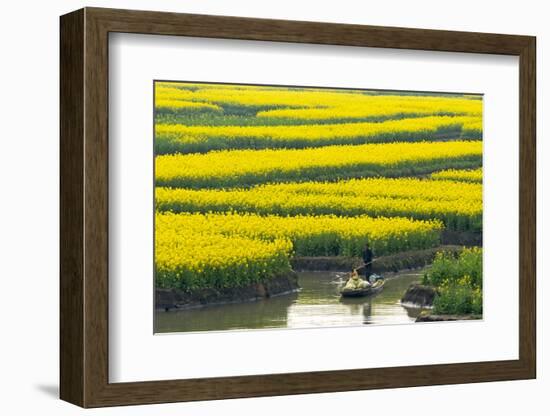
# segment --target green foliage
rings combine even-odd
[[[456,283],[462,280],[465,276],[469,276],[469,282],[472,287],[482,287],[482,249],[478,247],[465,248],[459,253],[457,258],[453,253],[442,251],[437,254],[430,270],[424,275],[423,284],[437,287],[442,286],[445,282],[452,283]]]
[[[480,288],[474,289],[470,287],[457,284],[453,285],[445,286],[439,289],[439,292],[435,299],[433,312],[436,314],[443,314],[464,315],[471,314],[482,315],[482,293]]]
[[[438,252],[430,271],[424,275],[423,284],[437,287],[438,293],[434,301],[434,314],[482,314],[482,249],[477,247],[463,249],[457,257],[450,252]]]

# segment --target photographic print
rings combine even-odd
[[[155,333],[350,326],[483,319],[482,232],[482,129],[483,95],[473,94],[188,82],[182,81],[158,81],[154,82],[155,243]]]

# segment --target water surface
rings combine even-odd
[[[416,309],[407,309],[400,304],[400,300],[410,284],[420,281],[423,273],[422,269],[389,275],[383,290],[375,296],[362,298],[341,298],[339,292],[341,278],[345,273],[333,272],[299,272],[299,283],[302,289],[298,292],[253,302],[212,306],[198,309],[166,312],[162,311],[155,312],[155,320],[156,332],[176,332],[278,328],[304,328],[334,326],[353,326],[369,324],[399,324],[413,322],[420,311]]]

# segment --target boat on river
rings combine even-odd
[[[371,285],[367,287],[358,289],[341,289],[340,293],[342,297],[360,297],[371,296],[376,294],[380,292],[383,288],[385,283],[385,279],[378,279]]]

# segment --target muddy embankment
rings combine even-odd
[[[444,229],[441,233],[441,244],[446,245],[456,245],[469,247],[476,246],[482,246],[482,240],[483,240],[481,232],[467,231],[456,231]]]
[[[431,286],[427,286],[419,284],[412,284],[407,290],[401,299],[401,304],[406,307],[417,308],[431,308],[437,294],[437,290]]]
[[[412,269],[422,267],[432,263],[436,253],[440,251],[446,251],[457,252],[462,249],[462,246],[456,245],[444,245],[428,249],[407,251],[385,256],[376,257],[372,265],[372,269],[373,273],[380,274],[387,272],[395,272],[406,269]],[[297,271],[350,271],[356,268],[360,274],[363,267],[363,259],[356,257],[345,257],[341,256],[331,257],[297,257],[291,260],[293,269]]]
[[[454,321],[475,320],[481,320],[483,316],[479,315],[433,315],[427,312],[420,314],[417,318],[415,322],[441,322]]]
[[[283,276],[274,277],[262,282],[257,283],[242,287],[238,287],[219,289],[210,288],[185,291],[178,289],[156,289],[155,308],[163,311],[190,309],[223,304],[237,303],[260,300],[274,296],[295,292],[299,289],[297,273],[291,272]]]

